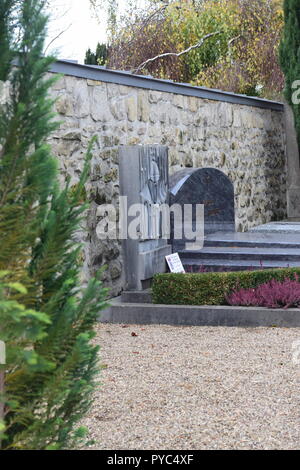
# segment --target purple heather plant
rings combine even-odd
[[[255,288],[249,289],[236,289],[229,295],[225,297],[229,305],[236,306],[255,306],[271,308],[282,308],[286,309],[294,307],[300,308],[300,286],[299,277],[295,272],[295,278],[291,279],[287,278],[283,281],[272,280]]]

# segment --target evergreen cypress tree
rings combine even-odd
[[[101,66],[104,66],[108,58],[108,48],[106,44],[102,43],[98,43],[97,45],[96,52],[96,56],[97,64]]]
[[[93,65],[97,65],[104,66],[108,58],[108,48],[106,44],[102,43],[98,43],[96,48],[96,52],[94,53],[92,52],[90,48],[86,51],[85,60],[85,64]]]
[[[58,185],[56,164],[46,140],[57,125],[53,122],[52,103],[47,94],[55,78],[44,77],[53,58],[43,57],[47,18],[44,13],[45,0],[3,0],[0,4],[0,62],[1,66],[0,99],[0,339],[5,341],[7,349],[7,363],[5,367],[4,416],[0,416],[0,436],[2,449],[50,449],[73,448],[85,432],[82,428],[76,429],[76,425],[89,407],[96,378],[98,349],[90,343],[99,312],[103,308],[106,292],[98,280],[92,279],[85,290],[80,289],[79,275],[81,268],[79,258],[81,247],[74,243],[73,237],[86,207],[80,204],[81,194],[87,178],[92,143],[88,151],[85,168],[75,191],[70,191],[67,184],[63,190]]]
[[[295,90],[292,86],[295,81],[300,79],[300,5],[299,0],[284,0],[284,11],[285,23],[283,35],[280,47],[280,61],[282,69],[285,75],[285,98],[292,108],[294,113],[296,130],[298,138],[299,149],[300,147],[300,105],[292,102],[292,96]]]
[[[92,52],[90,48],[86,51],[84,63],[88,65],[98,65],[96,59],[96,54]]]

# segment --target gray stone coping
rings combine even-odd
[[[209,234],[205,237],[205,242],[206,246],[213,246],[217,243],[224,247],[227,244],[233,246],[240,246],[240,244],[248,244],[251,246],[259,246],[261,245],[275,247],[296,247],[300,246],[300,234],[291,230],[287,233],[283,233],[276,231],[276,224],[266,224],[271,226],[271,228],[275,228],[275,230],[270,232],[266,231],[256,230],[245,232],[220,232]],[[258,227],[266,227],[262,225]],[[287,225],[282,223],[285,227]]]
[[[267,100],[256,97],[252,97],[245,95],[241,95],[210,88],[193,86],[186,83],[178,83],[168,80],[157,79],[149,76],[135,75],[125,71],[111,70],[104,67],[80,64],[64,60],[59,60],[50,66],[49,72],[60,73],[77,77],[122,85],[136,87],[145,89],[172,93],[212,100],[220,101],[275,110],[284,112],[284,105],[279,102]]]
[[[109,308],[101,312],[100,321],[104,323],[133,324],[162,324],[184,326],[216,326],[239,327],[300,327],[300,309],[271,309],[252,307],[210,306],[191,306],[127,303],[123,303],[120,298],[111,300]]]
[[[271,222],[267,224],[260,225],[249,230],[249,233],[259,233],[292,234],[296,237],[297,235],[300,242],[300,223],[298,222]]]

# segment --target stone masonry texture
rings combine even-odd
[[[102,266],[106,266],[103,276],[104,284],[111,288],[110,295],[117,296],[124,287],[124,273],[122,267],[122,250],[119,241],[99,240],[96,234],[96,227],[98,222],[97,207],[103,204],[114,204],[117,208],[119,192],[118,146],[157,144],[169,146],[170,175],[184,168],[216,168],[224,172],[233,182],[235,191],[235,221],[237,231],[246,231],[254,226],[286,218],[286,163],[284,114],[280,111],[155,91],[75,77],[65,75],[52,86],[51,94],[56,100],[55,109],[61,127],[49,138],[54,154],[58,159],[62,181],[68,176],[71,180],[71,186],[76,185],[83,166],[84,158],[89,142],[95,134],[99,140],[94,146],[90,178],[86,187],[86,199],[89,203],[86,229],[78,232],[78,241],[83,242],[83,283]]]

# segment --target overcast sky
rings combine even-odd
[[[99,10],[100,23],[94,18],[91,10],[89,0],[50,0],[51,7],[49,12],[53,16],[49,26],[48,38],[46,42],[46,46],[58,35],[65,30],[67,30],[49,46],[47,53],[55,51],[58,58],[78,60],[82,64],[84,61],[85,52],[89,48],[95,50],[97,43],[106,40],[106,16],[104,11]]]

